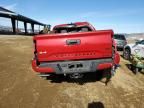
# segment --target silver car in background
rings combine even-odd
[[[117,45],[118,50],[119,49],[123,49],[124,47],[127,43],[127,41],[124,35],[122,34],[114,34],[114,39]]]

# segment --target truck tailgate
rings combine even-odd
[[[93,59],[108,58],[112,57],[112,39],[113,33],[111,30],[107,30],[105,31],[86,32],[80,33],[73,33],[55,34],[51,34],[35,36],[34,38],[35,42],[36,52],[35,50],[37,57],[38,61],[59,61],[76,60]]]

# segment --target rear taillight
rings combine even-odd
[[[36,40],[33,41],[34,47],[34,59],[36,60],[36,64],[39,65],[40,64],[38,60],[37,53]]]

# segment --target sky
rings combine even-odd
[[[0,6],[2,6],[6,8],[14,11],[18,13],[36,20],[43,23],[50,24],[53,26],[59,24],[75,22],[84,21],[90,22],[97,30],[108,29],[113,29],[115,33],[139,33],[143,32],[144,34],[144,0],[0,0]],[[0,18],[0,24],[8,24],[8,21],[3,19],[4,18]]]

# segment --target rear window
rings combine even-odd
[[[126,40],[125,36],[123,35],[114,35],[114,39],[125,40]]]
[[[57,28],[53,31],[55,31],[55,33],[69,33],[82,32],[86,32],[93,31],[88,27],[69,27],[71,28],[65,27],[59,27],[61,28]]]

